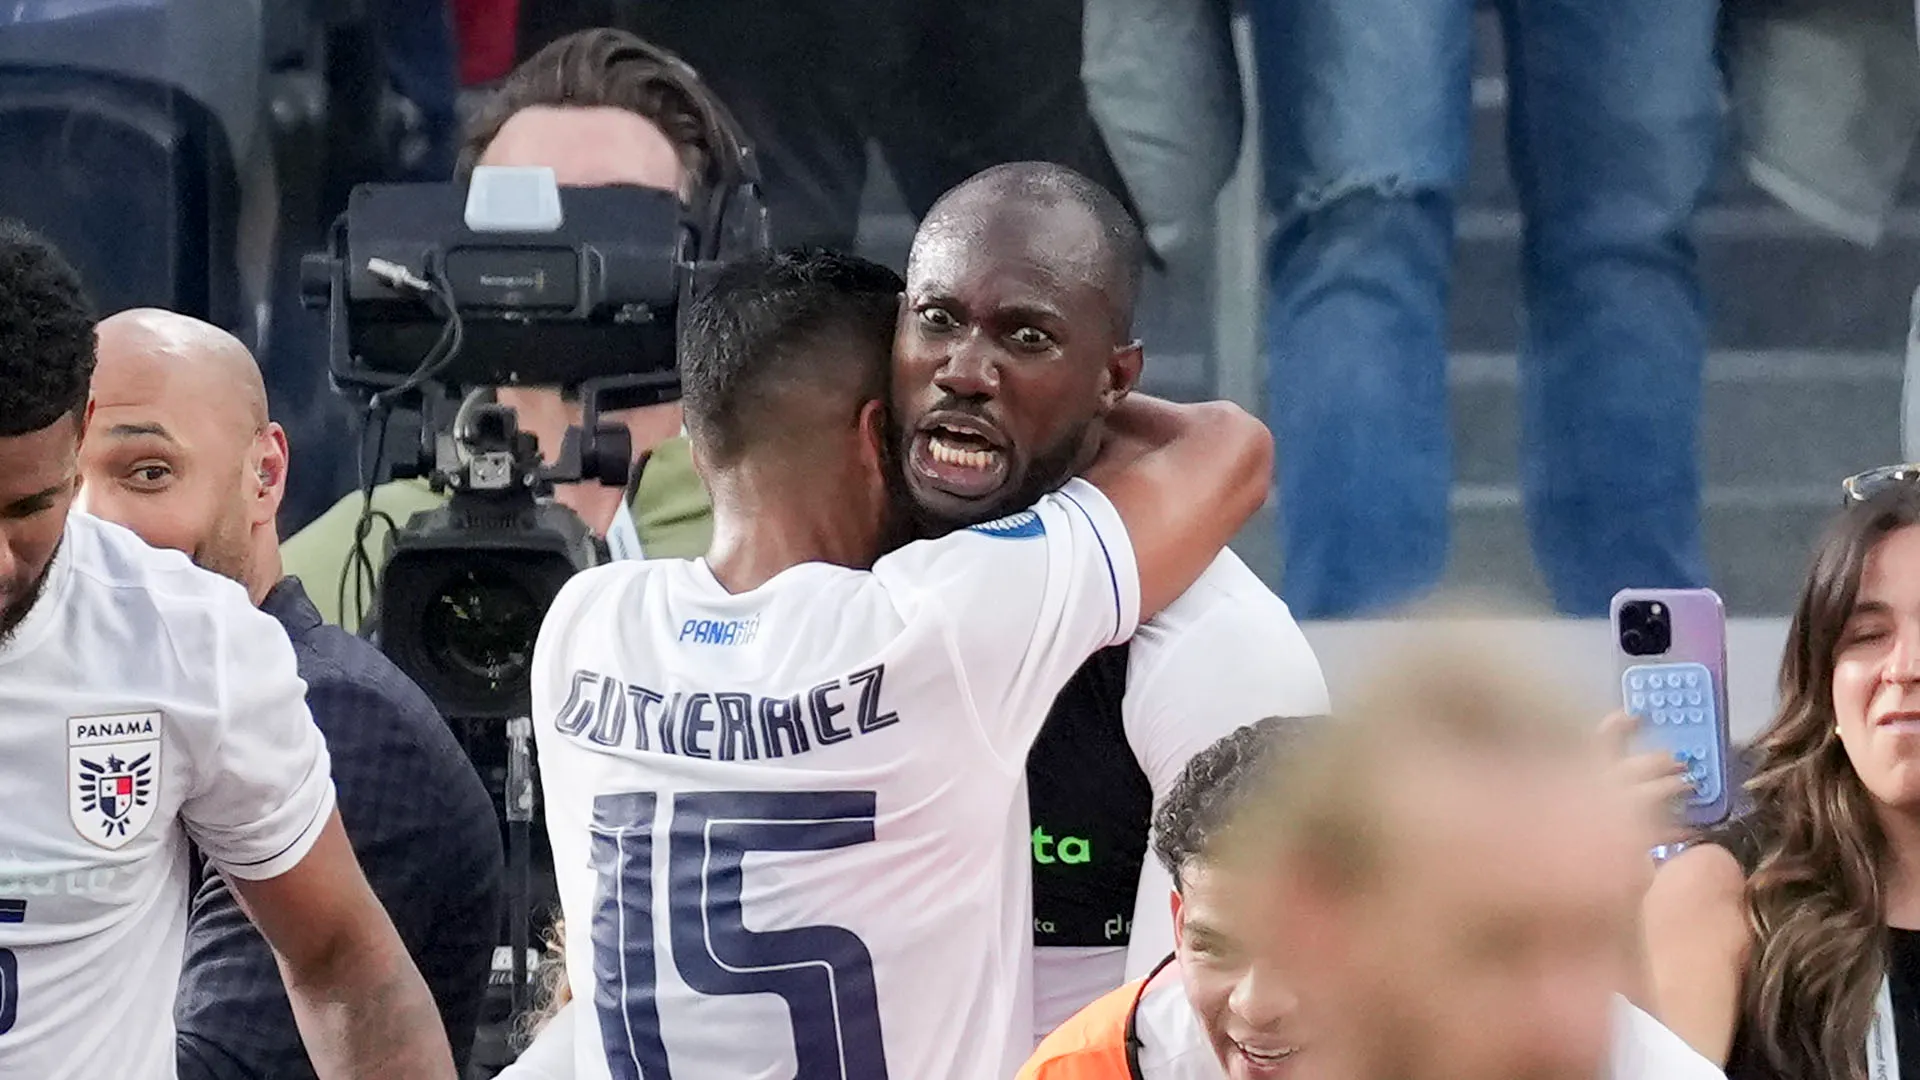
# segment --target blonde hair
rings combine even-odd
[[[1382,651],[1377,675],[1329,722],[1316,726],[1299,749],[1279,764],[1271,793],[1255,805],[1259,819],[1236,831],[1242,839],[1256,838],[1270,851],[1277,847],[1326,885],[1349,889],[1371,880],[1380,869],[1384,836],[1389,832],[1386,794],[1407,764],[1443,756],[1510,760],[1516,765],[1585,760],[1600,768],[1593,718],[1552,688],[1563,684],[1546,661],[1515,660],[1497,665],[1450,642],[1443,629],[1429,628],[1401,647]]]

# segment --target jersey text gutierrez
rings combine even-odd
[[[883,710],[884,665],[876,665],[788,697],[768,697],[740,691],[676,692],[669,695],[581,668],[572,674],[566,699],[553,720],[557,731],[605,747],[622,747],[720,761],[750,761],[802,754],[891,726],[899,721],[897,713]]]

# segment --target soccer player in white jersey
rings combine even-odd
[[[447,1040],[426,987],[358,867],[337,819],[326,748],[307,710],[290,643],[276,622],[255,609],[241,586],[146,545],[129,532],[72,509],[94,352],[93,318],[72,270],[44,241],[0,221],[0,802],[0,1076],[25,1080],[168,1079],[176,1075],[172,1008],[182,960],[190,839],[221,869],[278,955],[307,1048],[321,1076],[359,1080],[454,1077]]]
[[[920,537],[932,537],[1012,513],[1082,470],[1098,447],[1107,388],[1130,389],[1141,374],[1144,353],[1131,334],[1142,249],[1140,233],[1117,199],[1093,182],[1058,164],[1026,162],[990,168],[942,197],[921,224],[913,245],[895,348],[894,398]],[[1232,553],[1223,551],[1192,588],[1143,625],[1130,642],[1094,656],[1061,693],[1028,761],[1035,885],[1035,1041],[1081,1007],[1158,964],[1173,949],[1173,928],[1165,900],[1172,883],[1147,852],[1150,814],[1192,756],[1239,727],[1271,715],[1310,716],[1328,712],[1328,693],[1316,657],[1284,604]]]
[[[534,655],[534,722],[567,932],[579,1080],[686,1077],[866,1080],[1005,1080],[1030,1048],[1030,882],[1022,762],[1055,694],[1088,654],[1131,636],[1139,619],[1182,593],[1265,498],[1272,444],[1263,426],[1232,405],[1176,406],[1106,391],[1112,411],[1101,451],[1086,473],[1026,512],[885,554],[899,503],[885,403],[898,277],[865,261],[812,252],[728,269],[685,321],[681,357],[689,435],[715,504],[715,542],[706,560],[612,564],[575,577],[550,609]],[[1058,362],[1036,346],[1032,363]]]

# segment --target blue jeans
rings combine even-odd
[[[1338,617],[1378,612],[1417,599],[1439,582],[1447,561],[1451,455],[1446,366],[1446,315],[1457,196],[1466,178],[1471,111],[1474,0],[1258,0],[1253,4],[1268,192],[1282,220],[1272,253],[1269,328],[1271,421],[1280,445],[1285,597],[1300,616]],[[1717,0],[1505,0],[1499,4],[1509,57],[1509,152],[1525,226],[1521,255],[1526,320],[1521,349],[1521,483],[1531,541],[1558,608],[1570,614],[1601,615],[1619,587],[1688,587],[1704,584],[1697,435],[1706,324],[1688,225],[1717,164],[1721,108],[1713,48]]]

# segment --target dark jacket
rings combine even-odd
[[[475,769],[425,693],[370,644],[322,621],[297,579],[285,578],[260,606],[282,623],[294,647],[299,675],[307,682],[309,707],[328,744],[342,823],[359,861],[434,996],[461,1070],[469,1057],[502,921],[504,878],[502,843],[492,800]],[[300,1080],[313,1077],[274,957],[220,875],[203,866],[191,910],[176,1016],[179,1080]]]

